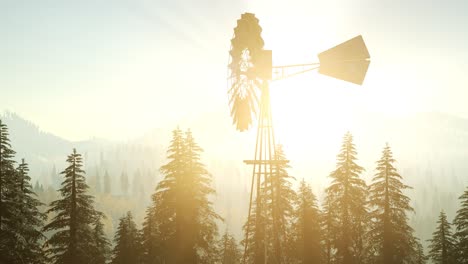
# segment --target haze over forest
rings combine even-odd
[[[457,198],[468,184],[468,164],[465,159],[468,154],[468,120],[451,115],[436,113],[425,113],[406,118],[391,118],[380,115],[356,117],[353,128],[349,130],[354,134],[359,164],[367,170],[361,175],[368,183],[375,172],[375,164],[385,143],[389,143],[394,152],[398,170],[403,177],[405,183],[414,188],[406,191],[415,210],[415,214],[409,215],[417,234],[423,242],[431,236],[438,212],[443,209],[449,217],[453,217],[458,207]],[[32,183],[38,183],[45,188],[58,189],[61,179],[58,173],[65,168],[65,157],[74,147],[84,155],[86,176],[93,189],[96,183],[95,176],[99,175],[102,183],[106,170],[110,176],[111,188],[110,195],[119,199],[117,203],[98,204],[100,209],[111,216],[112,224],[108,223],[107,234],[112,236],[119,217],[129,210],[133,212],[138,223],[142,222],[146,208],[150,202],[150,195],[154,192],[157,182],[161,180],[160,168],[166,161],[166,152],[171,138],[171,129],[156,128],[140,137],[125,141],[112,141],[96,138],[85,141],[74,142],[66,140],[50,132],[43,131],[34,122],[25,120],[13,113],[7,112],[2,115],[2,120],[9,125],[12,143],[19,157],[23,157],[30,163]],[[202,160],[213,177],[213,185],[217,193],[213,200],[217,211],[226,220],[219,228],[229,228],[239,241],[243,236],[241,227],[246,216],[251,175],[251,167],[241,162],[252,157],[252,137],[233,135],[231,124],[222,121],[227,118],[228,113],[215,113],[194,121],[191,129],[203,149]],[[319,199],[323,198],[323,191],[330,180],[328,176],[335,166],[335,157],[339,149],[342,137],[348,130],[330,131],[327,123],[318,123],[311,131],[318,129],[329,131],[337,138],[317,138],[312,135],[303,139],[300,146],[283,145],[290,164],[290,174],[296,178],[295,185],[304,178],[312,187]],[[121,176],[125,172],[129,178],[129,202],[122,202]],[[215,132],[221,135],[218,140],[214,141],[205,131]],[[309,151],[308,155],[302,155],[304,150]]]

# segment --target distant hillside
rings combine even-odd
[[[90,150],[98,148],[98,146],[104,146],[109,144],[103,141],[91,140],[83,142],[72,142],[64,139],[51,133],[40,130],[40,128],[32,122],[24,119],[14,113],[9,112],[5,112],[1,117],[7,125],[9,129],[12,146],[17,153],[17,159],[24,158],[30,164],[31,172],[33,179],[39,179],[48,185],[48,179],[42,177],[52,168],[54,164],[59,165],[64,165],[66,156],[70,153],[73,148]]]
[[[30,165],[31,174],[33,182],[37,180],[44,185],[51,185],[58,186],[60,179],[56,174],[64,169],[66,157],[75,148],[84,156],[85,166],[88,175],[103,174],[108,171],[110,175],[116,178],[124,171],[130,174],[130,179],[137,170],[150,170],[154,172],[159,164],[156,163],[156,158],[160,156],[160,147],[145,146],[141,143],[133,142],[113,142],[102,139],[92,139],[84,141],[74,142],[66,140],[51,133],[41,131],[39,127],[33,123],[22,118],[14,113],[7,112],[0,117],[7,125],[9,129],[12,146],[16,153],[17,160],[24,157]],[[117,184],[114,191],[118,192]]]

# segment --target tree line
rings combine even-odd
[[[30,182],[28,165],[23,159],[18,164],[14,159],[16,153],[11,147],[7,126],[0,121],[0,263],[102,264],[107,263],[123,264],[204,263],[261,263],[299,263],[355,264],[360,263],[426,263],[429,257],[435,264],[468,263],[468,188],[460,198],[460,206],[452,225],[448,221],[445,213],[441,213],[426,256],[422,245],[409,224],[408,214],[415,212],[410,205],[410,199],[404,191],[412,188],[404,184],[403,177],[398,173],[392,151],[388,144],[384,147],[381,157],[376,163],[375,174],[369,186],[360,176],[365,169],[357,164],[357,151],[350,133],[346,134],[337,157],[336,168],[329,175],[331,183],[325,190],[325,197],[320,205],[310,186],[303,178],[294,189],[295,178],[288,174],[288,164],[282,163],[275,167],[269,181],[262,182],[260,199],[265,206],[259,215],[253,214],[243,230],[248,232],[240,243],[226,230],[221,236],[219,227],[223,220],[214,210],[211,198],[216,194],[211,185],[211,176],[201,159],[202,149],[196,142],[190,130],[174,129],[167,153],[167,163],[160,168],[163,178],[156,186],[140,230],[136,224],[130,211],[121,217],[112,243],[103,232],[103,213],[95,209],[94,197],[90,195],[81,155],[74,149],[66,160],[68,165],[61,173],[63,180],[59,190],[60,198],[50,203],[44,213],[38,209],[44,205],[37,199]],[[279,145],[275,152],[278,160],[286,160],[286,155]]]

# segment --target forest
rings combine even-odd
[[[17,156],[11,141],[8,126],[0,120],[0,264],[30,263],[96,264],[113,263],[131,264],[176,263],[334,263],[338,264],[371,263],[468,263],[468,189],[459,195],[456,217],[449,219],[443,210],[433,221],[435,228],[426,248],[416,235],[408,217],[415,212],[405,191],[414,187],[405,184],[405,175],[400,174],[390,144],[384,144],[380,157],[375,157],[375,174],[370,183],[361,178],[364,168],[358,164],[358,155],[351,132],[346,133],[342,139],[341,147],[336,157],[336,168],[329,173],[330,183],[324,191],[326,197],[319,203],[309,182],[289,176],[287,163],[278,164],[270,180],[261,184],[263,206],[260,215],[253,214],[248,222],[244,222],[244,237],[238,242],[225,223],[226,216],[216,212],[213,205],[217,194],[211,182],[217,177],[209,172],[204,163],[202,147],[198,145],[190,130],[174,129],[164,162],[159,169],[161,177],[152,187],[151,202],[147,207],[142,222],[136,222],[132,209],[120,216],[112,238],[105,229],[108,217],[103,211],[103,200],[93,193],[110,193],[111,181],[107,171],[100,180],[98,173],[92,178],[84,169],[84,158],[78,149],[72,149],[65,159],[67,166],[59,169],[57,189],[46,191],[40,184],[32,184],[27,160]],[[129,177],[123,172],[120,177],[122,196],[113,203],[129,202]],[[279,144],[276,148],[277,160],[288,160]],[[153,174],[142,172],[146,177],[136,177],[145,185],[157,180],[145,180]],[[135,189],[130,193],[146,195],[143,189]]]

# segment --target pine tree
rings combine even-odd
[[[287,163],[287,159],[283,149],[282,145],[277,145],[275,149],[275,161],[280,161],[277,165],[272,167],[272,173],[269,181],[266,181],[265,193],[264,198],[267,211],[265,214],[269,220],[266,229],[268,233],[275,234],[274,236],[267,236],[272,241],[267,241],[267,245],[271,252],[267,254],[270,258],[269,262],[275,263],[284,262],[286,257],[285,255],[291,227],[290,224],[292,215],[294,211],[293,204],[296,198],[296,194],[292,187],[292,181],[294,177],[290,176],[287,171],[290,167]]]
[[[428,259],[426,255],[424,254],[424,250],[423,246],[419,240],[420,239],[415,239],[416,249],[414,256],[413,256],[411,261],[408,263],[419,264],[424,264],[426,263]]]
[[[97,170],[96,168],[96,191],[97,193],[101,193],[102,191],[102,187],[101,178],[99,172],[98,168]]]
[[[33,187],[34,192],[36,192],[36,193],[40,190],[40,186],[38,181],[37,179],[34,185],[34,189]]]
[[[39,212],[38,208],[41,204],[36,198],[31,186],[28,174],[28,165],[23,161],[16,170],[13,159],[15,151],[11,148],[7,126],[0,119],[0,263],[40,263],[44,261],[43,254],[39,243],[43,237],[42,233],[38,230],[42,226],[45,215]]]
[[[121,191],[124,196],[127,196],[128,194],[129,183],[128,176],[126,172],[122,172],[120,179],[121,187]]]
[[[452,234],[451,230],[451,226],[447,219],[446,215],[442,210],[439,216],[438,225],[436,230],[433,234],[432,240],[430,238],[429,252],[428,256],[437,264],[455,264],[453,256],[455,244]]]
[[[15,261],[19,257],[11,249],[17,244],[16,235],[14,231],[15,217],[17,213],[16,207],[14,202],[15,178],[14,160],[13,159],[15,152],[11,147],[8,130],[7,126],[0,120],[0,263],[9,263]]]
[[[388,143],[383,150],[381,159],[377,163],[376,173],[370,186],[370,205],[372,209],[370,216],[372,220],[371,227],[369,234],[370,239],[369,244],[371,248],[369,251],[377,263],[393,264],[394,263],[405,263],[409,262],[416,251],[413,233],[413,229],[409,226],[407,213],[414,212],[413,208],[409,205],[410,199],[402,191],[412,188],[402,183],[402,178],[394,166],[395,160]]]
[[[106,194],[110,194],[111,192],[111,180],[107,170],[105,171],[104,180],[104,193]]]
[[[54,187],[55,188],[61,188],[59,187],[60,185],[60,176],[57,172],[57,170],[55,164],[54,164],[51,171],[51,178],[52,184]]]
[[[295,202],[294,219],[292,230],[293,237],[291,241],[292,258],[298,263],[323,263],[323,251],[321,241],[321,221],[320,212],[317,204],[317,200],[309,184],[303,179],[300,183]]]
[[[15,248],[17,255],[21,256],[21,259],[10,263],[42,263],[45,261],[43,252],[41,242],[45,237],[40,230],[43,226],[46,215],[40,212],[38,208],[43,205],[35,196],[37,195],[32,191],[32,187],[30,181],[28,164],[26,164],[23,158],[17,169],[16,187],[17,195],[17,206],[18,214],[15,223],[15,233],[17,233],[18,242]]]
[[[463,194],[458,198],[461,202],[461,207],[457,211],[456,216],[453,223],[455,227],[454,237],[456,241],[456,257],[457,263],[464,264],[468,264],[468,187]]]
[[[147,214],[146,215],[143,223],[142,236],[143,258],[143,262],[146,264],[157,264],[161,263],[162,255],[163,255],[161,251],[160,246],[162,242],[160,239],[161,237],[159,232],[158,219],[155,214],[156,210],[158,209],[151,205],[147,210]]]
[[[219,258],[219,263],[224,264],[237,264],[241,262],[241,260],[242,254],[236,241],[234,237],[226,231],[224,235],[222,237],[219,242],[219,249],[220,247],[219,253],[220,257]]]
[[[182,215],[182,223],[189,223],[189,227],[182,231],[182,235],[187,237],[190,242],[186,245],[186,249],[195,252],[195,263],[212,263],[215,256],[215,242],[218,232],[216,220],[223,220],[214,210],[212,202],[209,200],[209,196],[215,194],[215,190],[210,186],[211,182],[211,176],[206,169],[204,164],[200,161],[200,155],[203,150],[195,141],[190,130],[186,130],[184,143],[185,153],[186,171],[181,183],[182,199],[182,206],[185,206]],[[189,256],[188,259],[194,259]],[[163,165],[163,172],[165,167]]]
[[[180,209],[181,192],[179,184],[184,174],[184,140],[182,131],[178,129],[173,131],[173,137],[169,148],[167,157],[170,161],[165,166],[161,168],[161,172],[165,175],[164,179],[156,186],[156,191],[152,196],[152,205],[149,209],[144,224],[147,228],[144,234],[145,248],[145,255],[154,254],[154,251],[150,252],[154,247],[149,245],[159,244],[161,250],[157,253],[160,263],[175,263],[175,255],[182,252],[176,250],[177,245],[176,232],[177,221],[181,214]],[[160,229],[159,236],[155,236],[155,228]]]
[[[12,194],[15,188],[15,176],[16,172],[14,166],[15,163],[13,159],[15,154],[15,152],[11,147],[7,125],[1,122],[3,121],[0,118],[0,230],[1,234],[0,239],[4,239],[7,233],[11,228],[11,218],[14,214],[15,206],[12,200]]]
[[[91,248],[91,260],[90,264],[104,264],[106,263],[110,253],[110,243],[105,234],[103,229],[104,227],[101,221],[101,219],[96,219],[96,222],[94,223],[93,234],[92,232],[93,240],[93,244]]]
[[[363,237],[365,225],[365,221],[367,217],[366,201],[367,193],[367,187],[364,181],[358,177],[364,169],[360,166],[356,164],[356,152],[352,135],[348,132],[344,137],[341,150],[337,157],[337,169],[330,174],[333,183],[326,189],[326,199],[325,203],[329,205],[330,214],[336,218],[338,228],[332,230],[336,232],[332,235],[334,242],[334,246],[337,251],[335,256],[339,263],[349,264],[362,262],[363,254]]]
[[[55,216],[50,223],[45,226],[43,232],[56,231],[46,243],[47,252],[54,264],[79,264],[92,262],[92,252],[97,249],[92,248],[96,243],[93,234],[93,227],[101,218],[102,214],[94,209],[93,204],[93,197],[87,194],[89,188],[85,180],[85,173],[82,168],[82,157],[73,148],[73,153],[68,156],[67,161],[69,165],[62,173],[65,178],[62,187],[59,191],[63,199],[56,200],[51,203],[47,213],[53,213]]]
[[[212,263],[216,255],[216,245],[215,241],[217,234],[216,220],[221,219],[214,211],[212,204],[208,197],[216,192],[210,187],[211,177],[200,160],[200,154],[202,150],[195,142],[190,131],[183,134],[181,130],[177,129],[173,133],[173,137],[168,152],[169,162],[160,168],[164,178],[158,185],[152,197],[155,218],[151,224],[157,226],[159,234],[158,241],[160,248],[160,258],[162,262],[171,263]]]
[[[338,224],[336,212],[331,206],[330,199],[326,199],[323,205],[321,221],[321,226],[322,242],[324,246],[324,257],[325,259],[324,263],[328,264],[335,263],[335,257],[334,253],[335,249],[334,247],[335,237],[337,233],[338,228]]]
[[[112,264],[137,264],[142,263],[142,250],[141,237],[139,232],[133,219],[131,212],[127,212],[126,216],[120,218],[118,228],[116,232],[114,240],[116,244],[113,251],[113,255]]]
[[[136,197],[141,194],[141,188],[142,184],[141,179],[141,173],[140,169],[136,169],[138,170],[134,173],[132,184],[132,194],[135,198]]]
[[[256,210],[256,201],[253,202],[251,210],[250,221],[245,223],[243,227],[245,236],[241,243],[244,247],[248,242],[246,258],[252,262],[258,262],[259,258],[256,252],[262,252],[266,251],[267,263],[278,263],[288,261],[290,253],[290,244],[291,222],[294,211],[293,204],[296,198],[296,194],[292,187],[292,181],[294,177],[290,176],[287,171],[290,167],[287,163],[285,154],[281,145],[275,147],[275,155],[274,159],[278,163],[272,167],[271,176],[261,184],[260,189],[263,208],[257,223],[257,218],[258,210]],[[248,238],[247,235],[247,227],[248,229]]]
[[[256,199],[252,203],[252,207],[250,211],[250,216],[246,222],[243,226],[243,230],[244,238],[240,242],[243,250],[242,259],[244,259],[245,257],[246,263],[255,263],[256,260],[255,257],[257,249],[257,239],[255,239],[259,232],[264,232],[266,228],[260,228],[260,230],[257,230],[257,220]],[[260,223],[266,223],[265,215],[260,215],[261,218]],[[263,243],[258,246],[265,248]],[[244,263],[244,261],[241,262]]]

